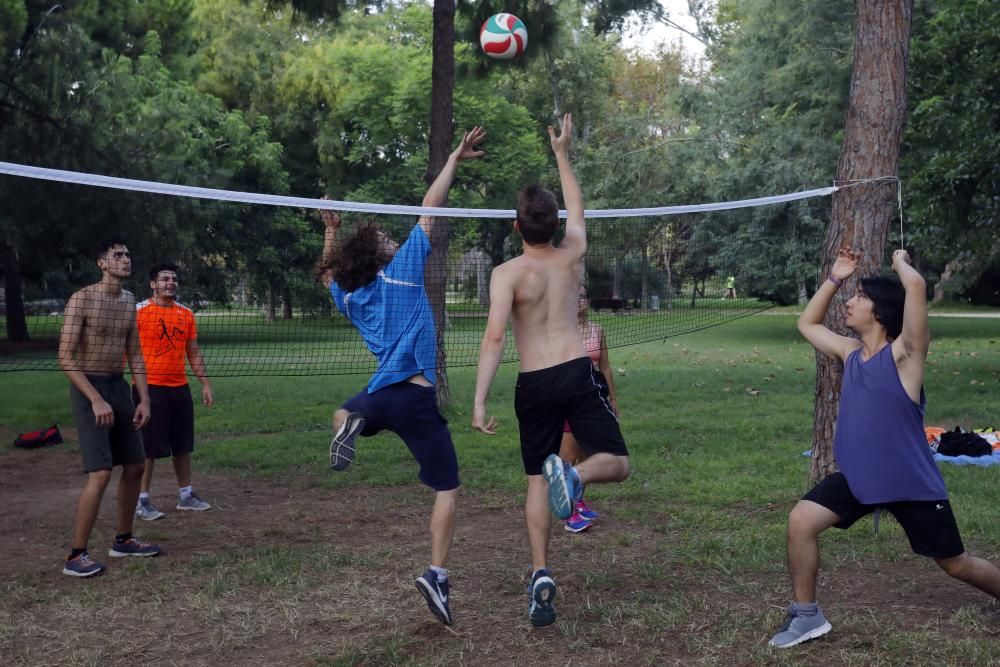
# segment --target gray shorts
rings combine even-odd
[[[74,385],[70,384],[70,401],[78,432],[84,472],[110,469],[117,465],[144,463],[145,456],[140,434],[132,425],[135,408],[128,385],[121,375],[101,376],[87,374],[87,378],[105,401],[111,406],[114,416],[114,425],[109,427],[98,427],[95,423],[95,418],[90,401]]]

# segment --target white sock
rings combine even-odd
[[[150,497],[149,493],[147,492],[140,492],[139,497],[139,502],[148,502]]]
[[[179,495],[182,500],[187,498],[191,496],[193,491],[192,490],[192,486],[188,486],[179,488]]]
[[[442,568],[435,566],[431,565],[430,569],[436,573],[438,582],[440,583],[444,583],[448,581],[448,576],[449,572],[446,568]]]

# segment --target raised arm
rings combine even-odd
[[[902,329],[898,338],[892,343],[893,353],[901,381],[909,396],[915,401],[919,401],[921,388],[923,384],[924,367],[930,343],[925,279],[910,264],[909,257],[905,250],[895,250],[892,259],[892,267],[899,277],[905,292]]]
[[[566,233],[560,247],[564,249],[571,249],[583,256],[586,251],[587,244],[582,193],[569,160],[569,148],[572,136],[572,114],[566,113],[563,118],[560,134],[556,135],[554,128],[549,126],[548,131],[552,148],[556,159],[564,201],[567,210]]]
[[[482,340],[477,371],[472,423],[472,428],[488,434],[495,434],[496,420],[491,416],[487,421],[486,404],[503,352],[506,339],[506,329],[512,311],[513,291],[511,284],[501,269],[495,269],[492,274],[490,285],[490,308],[485,332]]]
[[[325,209],[320,209],[320,214],[325,225],[324,236],[324,245],[322,254],[317,266],[317,275],[328,290],[333,281],[334,270],[339,258],[338,247],[336,241],[337,234],[341,224],[341,218],[336,211]]]
[[[821,284],[797,321],[798,330],[814,348],[825,355],[844,361],[847,357],[859,344],[856,340],[835,333],[822,324],[833,298],[836,294],[842,282],[848,279],[857,269],[858,254],[853,251],[843,248],[838,251],[838,257],[830,271],[830,277]]]
[[[450,154],[444,166],[426,193],[422,203],[423,207],[441,207],[446,203],[449,190],[452,184],[459,161],[478,158],[485,154],[482,150],[476,150],[476,145],[485,138],[486,132],[482,127],[476,126],[471,131],[464,133],[463,137],[456,149]],[[429,238],[431,234],[435,218],[430,216],[421,216],[419,223]]]

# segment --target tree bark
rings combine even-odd
[[[836,174],[838,183],[896,175],[906,111],[906,82],[913,0],[856,0],[856,38],[843,146]],[[838,248],[848,247],[860,252],[862,257],[855,275],[839,290],[844,295],[854,294],[858,278],[880,272],[889,227],[896,214],[895,185],[891,180],[857,185],[839,190],[833,196],[831,219],[823,245],[820,281],[828,274]],[[833,445],[842,376],[842,364],[817,353],[817,365],[810,479],[815,482],[836,469]],[[844,323],[845,311],[836,301],[827,314],[824,324],[833,331],[846,335],[850,333]]]
[[[6,318],[6,331],[7,339],[12,342],[23,342],[31,340],[27,329],[20,272],[20,264],[16,246],[12,242],[6,245],[6,260],[4,266],[4,275]]]
[[[435,0],[433,9],[432,70],[431,112],[429,130],[429,161],[425,179],[428,187],[439,174],[449,155],[453,138],[453,95],[455,70],[454,51],[455,32],[454,28],[455,0]],[[435,222],[431,239],[432,251],[425,272],[425,284],[429,301],[435,319],[437,351],[436,388],[438,405],[443,408],[448,404],[450,392],[448,382],[444,336],[447,320],[445,293],[447,278],[447,263],[449,240],[449,218],[438,218]]]
[[[290,287],[287,285],[282,288],[282,319],[289,320],[293,319],[292,293]]]

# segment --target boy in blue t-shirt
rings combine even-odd
[[[430,238],[435,218],[422,215],[401,248],[374,224],[361,227],[350,239],[339,245],[336,238],[341,222],[336,212],[325,210],[320,212],[326,225],[324,251],[317,270],[340,312],[353,323],[379,364],[367,387],[334,411],[330,461],[334,470],[346,470],[355,455],[354,441],[358,435],[370,436],[387,429],[399,435],[420,465],[419,478],[437,493],[431,518],[431,559],[429,568],[415,582],[433,614],[446,625],[450,625],[448,571],[445,567],[454,532],[454,520],[459,482],[457,458],[446,421],[437,408],[435,387],[436,335],[433,316],[424,287],[424,267],[431,250]],[[483,156],[476,146],[485,136],[484,130],[477,126],[464,135],[424,197],[423,207],[440,207],[445,203],[459,161]]]
[[[789,516],[787,553],[794,598],[784,623],[769,644],[784,649],[827,634],[832,628],[816,601],[816,585],[819,563],[818,535],[830,527],[846,529],[862,517],[882,507],[895,515],[916,554],[932,558],[946,573],[1000,599],[1000,568],[965,551],[943,480],[924,438],[924,368],[930,342],[925,279],[911,265],[904,249],[893,252],[892,267],[900,279],[876,277],[859,279],[857,292],[846,302],[846,324],[859,338],[838,335],[822,323],[837,290],[856,272],[858,254],[841,248],[827,280],[819,288],[798,320],[798,330],[817,351],[845,364],[833,452],[840,470],[822,480],[796,504]]]

